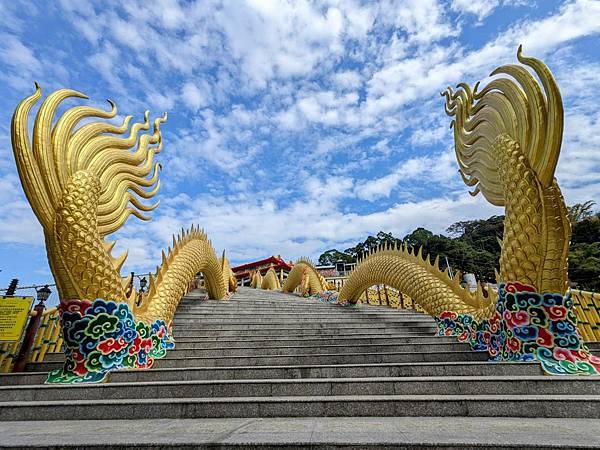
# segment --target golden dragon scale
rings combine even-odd
[[[50,373],[49,382],[101,381],[112,370],[125,367],[149,367],[173,345],[168,332],[177,304],[197,272],[204,272],[208,293],[213,298],[222,299],[227,291],[221,264],[204,232],[194,227],[173,239],[173,246],[163,257],[163,263],[151,277],[148,294],[138,296],[134,289],[127,295],[130,279],[123,280],[119,273],[127,254],[115,258],[110,254],[115,242],[106,241],[106,236],[118,230],[130,215],[149,220],[143,213],[152,211],[159,203],[147,204],[142,201],[154,198],[159,188],[159,164],[154,162],[154,156],[162,150],[160,124],[166,120],[166,115],[150,123],[147,111],[143,122],[130,125],[132,117],[127,115],[120,125],[91,119],[111,119],[117,115],[117,106],[112,101],[108,111],[88,106],[71,107],[55,120],[57,108],[68,98],[88,98],[75,90],[63,89],[51,93],[42,103],[36,115],[31,138],[29,134],[29,116],[32,108],[42,96],[41,88],[36,84],[36,91],[18,105],[13,116],[11,133],[15,161],[25,194],[43,228],[49,264],[55,279],[61,303],[61,315],[66,353],[64,369]]]
[[[461,176],[467,185],[473,187],[472,196],[481,193],[492,204],[505,207],[504,233],[501,248],[498,298],[491,292],[487,299],[480,288],[474,294],[459,286],[459,275],[452,279],[427,260],[404,249],[379,248],[364,259],[351,275],[341,291],[339,298],[355,303],[362,292],[371,285],[383,283],[405,292],[437,320],[439,335],[453,335],[470,344],[474,349],[487,351],[494,360],[539,360],[546,372],[553,374],[600,374],[600,359],[590,354],[578,331],[570,293],[565,294],[568,286],[567,259],[571,229],[564,200],[554,174],[560,151],[563,129],[563,107],[559,89],[548,67],[541,60],[523,56],[521,47],[516,56],[521,65],[512,64],[499,67],[490,75],[498,76],[482,89],[461,83],[456,91],[449,87],[444,93],[446,113],[453,117],[455,150]]]

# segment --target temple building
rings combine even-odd
[[[334,264],[328,265],[320,265],[314,266],[317,270],[335,290],[340,290],[343,286],[351,271],[356,267],[356,263],[349,263],[342,261],[338,261]]]
[[[282,285],[288,274],[292,269],[293,264],[291,262],[287,263],[279,256],[271,256],[265,259],[260,260],[240,265],[232,268],[234,274],[241,286],[249,286],[251,281],[252,275],[256,270],[260,271],[261,275],[265,275],[269,268],[272,266],[279,276]]]

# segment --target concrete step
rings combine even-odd
[[[409,334],[420,333],[426,335],[433,335],[436,330],[434,325],[396,327],[392,324],[372,326],[365,324],[338,325],[332,324],[328,326],[323,324],[307,324],[303,326],[279,326],[265,323],[265,324],[249,326],[240,324],[232,325],[217,325],[215,324],[199,326],[195,325],[182,325],[173,328],[173,335],[176,337],[185,337],[193,335],[210,334],[219,334],[223,336],[232,335],[243,335],[266,334],[284,335],[289,334],[318,334],[319,331],[329,334],[334,333],[345,333],[354,332],[361,333],[367,331],[389,330],[390,333],[396,333]]]
[[[376,344],[380,343],[399,344],[428,343],[457,343],[456,337],[442,337],[430,335],[425,336],[387,333],[383,334],[337,334],[327,335],[321,334],[313,336],[309,335],[288,335],[280,337],[258,335],[237,337],[215,336],[177,338],[176,343],[176,349],[189,348],[216,348],[224,346],[231,346],[260,347],[264,348],[291,345],[295,346],[304,345],[308,346],[342,344],[348,345],[352,342],[358,344]]]
[[[200,319],[184,320],[180,319],[173,322],[173,329],[181,328],[188,329],[193,327],[211,329],[233,329],[237,327],[242,329],[251,328],[253,329],[286,327],[292,325],[297,325],[293,328],[301,327],[304,328],[309,327],[313,328],[334,327],[338,328],[343,327],[369,328],[373,325],[384,327],[394,327],[398,328],[409,327],[424,327],[429,328],[435,326],[435,322],[431,319],[421,320],[399,320],[395,319],[385,320],[371,320],[363,318],[334,320],[336,319],[312,320],[303,321],[291,319],[280,319],[276,320],[264,319],[259,319],[254,320],[242,319]]]
[[[455,351],[470,351],[470,347],[466,344],[457,342],[451,343],[439,343],[392,344],[361,344],[357,343],[309,346],[305,345],[293,346],[289,345],[273,346],[238,346],[210,348],[204,348],[199,344],[186,348],[179,346],[168,352],[166,359],[175,359],[197,357],[209,358],[232,357],[257,357],[291,355],[315,355],[335,353],[339,354],[352,353],[382,353],[405,352],[426,352],[424,353]],[[64,361],[64,353],[47,353],[44,362]]]
[[[241,326],[253,328],[266,325],[272,326],[278,326],[297,325],[318,327],[329,326],[332,324],[339,325],[358,325],[360,326],[374,324],[394,326],[398,327],[409,326],[435,326],[435,321],[430,318],[408,319],[401,319],[389,317],[375,318],[360,317],[352,318],[345,317],[337,318],[333,318],[327,317],[310,319],[290,318],[272,318],[259,316],[250,318],[221,318],[217,317],[179,318],[174,319],[173,324],[174,328],[180,327],[199,326]]]
[[[308,365],[331,364],[379,363],[400,362],[456,361],[487,360],[487,352],[458,351],[406,352],[344,353],[305,354],[264,355],[240,356],[182,357],[170,356],[173,352],[169,353],[166,358],[155,361],[155,367],[207,367],[230,366],[265,365]],[[30,363],[26,365],[26,371],[49,371],[62,367],[62,362],[52,362]]]
[[[50,420],[73,416],[80,420],[104,420],[118,417],[132,419],[165,418],[215,418],[258,417],[262,418],[283,417],[446,417],[456,416],[463,417],[575,418],[600,419],[600,396],[593,395],[382,395],[252,397],[171,398],[165,399],[158,398],[127,399],[35,401],[0,402],[0,421],[21,421],[36,420],[42,417]]]
[[[315,309],[313,306],[303,309],[291,307],[285,310],[281,309],[258,308],[254,309],[246,308],[219,308],[215,307],[211,308],[178,308],[175,317],[190,315],[192,316],[243,317],[250,315],[277,317],[283,316],[302,317],[351,317],[355,316],[360,317],[395,317],[418,318],[431,318],[421,313],[395,309],[373,311],[368,308],[333,308]]]
[[[320,306],[316,305],[294,306],[267,306],[253,305],[255,306],[243,305],[213,306],[206,305],[200,306],[178,307],[176,314],[246,314],[319,314],[329,314],[376,315],[381,314],[399,316],[417,316],[428,317],[425,314],[411,310],[403,310],[384,307],[361,306],[354,308],[345,308],[333,306]]]
[[[389,328],[362,329],[355,331],[351,328],[338,330],[316,329],[295,329],[290,332],[286,332],[287,328],[280,328],[276,329],[255,331],[251,330],[181,330],[177,333],[173,332],[176,342],[194,340],[213,340],[217,339],[230,340],[236,339],[240,340],[253,338],[262,339],[268,339],[272,338],[277,339],[289,337],[292,338],[335,338],[352,340],[352,335],[368,337],[383,337],[397,335],[414,338],[436,338],[434,331],[408,331]]]
[[[447,377],[348,378],[285,380],[263,379],[253,380],[166,381],[127,383],[109,383],[88,385],[82,384],[73,386],[63,385],[12,386],[0,386],[0,402],[37,401],[126,399],[149,398],[259,397],[302,396],[434,395],[512,395],[526,395],[534,391],[538,395],[600,395],[600,377],[564,377],[554,378],[540,375],[523,377],[505,376],[472,377],[467,376]]]
[[[452,417],[308,417],[296,418],[151,419],[129,420],[123,418],[97,421],[91,427],[89,421],[72,419],[68,420],[44,421],[0,422],[0,433],[3,437],[2,446],[6,448],[73,448],[94,450],[108,447],[117,450],[128,448],[143,448],[236,449],[286,450],[311,449],[345,450],[438,449],[452,450],[493,449],[507,450],[600,448],[600,420],[563,418],[531,419],[525,421],[520,418]]]
[[[355,330],[351,328],[343,330],[316,330],[312,329],[306,330],[292,330],[292,333],[286,332],[288,328],[277,328],[270,330],[262,330],[258,331],[248,330],[194,330],[190,331],[180,330],[179,334],[172,332],[177,342],[194,341],[209,341],[219,340],[230,341],[234,340],[238,341],[247,339],[272,340],[283,339],[287,338],[292,339],[327,339],[336,340],[343,339],[347,341],[353,340],[355,336],[359,339],[385,338],[389,336],[396,336],[413,339],[426,338],[437,338],[436,334],[429,331],[425,333],[418,331],[412,331],[396,330],[392,328],[380,328]]]
[[[233,380],[256,379],[284,379],[376,377],[463,376],[500,376],[505,375],[522,376],[543,374],[538,363],[493,362],[487,361],[449,361],[447,362],[410,362],[402,363],[299,365],[212,367],[155,368],[144,370],[124,370],[111,373],[110,378],[111,382],[179,381],[189,380]],[[46,380],[47,372],[32,372],[30,373],[16,373],[0,374],[0,386],[41,384]]]

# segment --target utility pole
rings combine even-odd
[[[452,279],[453,277],[453,272],[448,260],[447,256],[444,256],[448,270],[449,270],[449,274]]]

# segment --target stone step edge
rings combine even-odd
[[[332,349],[352,347],[393,347],[416,346],[423,346],[427,347],[440,346],[467,346],[467,343],[441,341],[443,342],[426,342],[404,343],[387,343],[365,344],[361,343],[337,344],[297,345],[265,346],[228,346],[209,348],[176,348],[168,351],[168,353],[172,354],[179,351],[210,351],[233,350],[248,350],[263,349],[267,348],[272,349],[313,349],[328,348]],[[52,353],[47,353],[47,355],[63,354],[60,352],[54,352]]]
[[[600,407],[600,395],[533,395],[529,394],[505,395],[468,394],[464,395],[437,395],[370,395],[358,396],[354,395],[332,396],[289,396],[267,397],[250,397],[170,398],[118,399],[88,400],[65,400],[0,402],[0,409],[13,407],[58,406],[90,406],[131,404],[138,405],[156,404],[215,403],[306,403],[321,402],[325,403],[342,402],[385,402],[389,401],[406,402],[422,401],[433,402],[454,402],[458,401],[519,402],[537,401],[544,402],[599,402]]]
[[[321,341],[330,341],[337,338],[341,341],[347,338],[352,340],[352,342],[357,342],[357,339],[386,340],[420,339],[444,342],[460,342],[453,336],[419,335],[393,334],[383,334],[378,333],[370,334],[361,334],[357,335],[353,333],[349,334],[337,334],[325,335],[321,334],[315,335],[320,337],[306,337],[311,335],[289,335],[289,337],[274,337],[270,335],[259,335],[267,338],[263,339],[243,339],[241,343],[256,342],[295,342],[312,341],[310,340]],[[175,343],[195,343],[234,342],[240,343],[241,339],[230,339],[232,336],[224,336],[229,339],[225,339],[213,336],[206,336],[202,338],[181,337],[176,339]],[[332,336],[330,337],[321,337],[323,336]]]
[[[204,366],[170,367],[155,367],[143,370],[144,373],[167,371],[216,370],[272,370],[289,369],[293,370],[310,369],[346,368],[361,367],[394,367],[399,366],[403,367],[410,366],[444,366],[453,365],[457,366],[466,365],[508,365],[539,366],[538,362],[524,362],[504,361],[500,362],[492,361],[416,361],[414,362],[365,363],[321,364],[279,365],[226,366],[212,366],[208,367]],[[47,371],[29,372],[0,373],[0,381],[3,377],[18,376],[22,376],[47,375]],[[140,369],[125,369],[114,372],[140,372]]]
[[[479,382],[509,382],[520,383],[527,382],[560,383],[581,382],[586,383],[600,383],[600,376],[583,377],[574,375],[570,376],[551,377],[544,375],[458,375],[454,376],[434,376],[380,377],[318,378],[286,379],[257,379],[221,380],[217,379],[209,380],[180,380],[113,382],[90,384],[85,383],[68,385],[62,384],[51,384],[19,385],[0,386],[0,391],[11,391],[25,389],[45,390],[60,389],[82,389],[86,388],[101,389],[115,387],[152,386],[203,385],[215,385],[282,384],[321,384],[336,383],[340,384],[361,383],[456,383]],[[0,404],[4,403],[0,398]]]
[[[313,353],[301,354],[263,355],[236,355],[214,356],[201,356],[171,357],[167,356],[160,360],[184,360],[197,359],[201,360],[206,359],[214,360],[227,359],[235,359],[281,358],[319,357],[333,357],[337,356],[344,357],[365,355],[363,356],[378,355],[411,355],[424,354],[428,355],[443,354],[454,354],[458,355],[463,354],[483,354],[483,351],[461,350],[448,350],[444,351],[414,352],[368,352],[346,353]],[[29,363],[33,365],[37,363]]]

